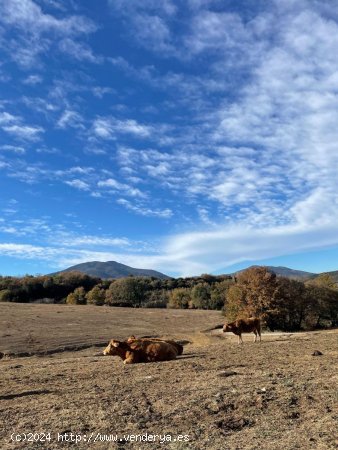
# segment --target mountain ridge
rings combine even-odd
[[[101,261],[89,261],[91,262],[82,263],[72,266],[60,271],[56,272],[50,275],[55,275],[64,273],[69,272],[79,272],[84,273],[91,276],[98,277],[103,279],[114,278],[121,278],[131,276],[136,276],[153,277],[161,279],[169,279],[172,278],[160,272],[154,270],[148,269],[140,269],[131,267],[115,261],[99,262]]]
[[[264,267],[268,269],[269,271],[273,272],[277,275],[282,276],[293,279],[302,280],[310,279],[315,278],[320,275],[320,274],[294,269],[289,268],[284,266],[268,266],[252,265],[252,266],[236,272],[233,275],[239,274],[240,273],[251,268],[260,267]]]
[[[153,277],[161,279],[168,279],[173,278],[156,270],[134,268],[115,261],[99,262],[101,261],[91,261],[89,262],[81,263],[51,274],[49,275],[55,275],[75,271],[84,273],[88,275],[104,279],[113,278],[121,278],[131,276],[136,276]],[[338,283],[338,271],[315,273],[291,268],[283,266],[267,266],[253,265],[244,269],[231,273],[230,276],[235,276],[248,269],[256,267],[265,267],[270,271],[274,272],[278,276],[283,276],[292,279],[303,281],[315,278],[323,274],[329,274]]]

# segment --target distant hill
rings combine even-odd
[[[126,277],[131,275],[136,276],[153,277],[161,279],[169,279],[170,277],[164,274],[154,270],[143,269],[133,268],[123,264],[114,261],[102,262],[96,261],[77,264],[66,269],[53,274],[54,275],[62,273],[74,271],[84,273],[91,276],[98,277],[103,279],[112,278],[121,278]]]
[[[293,279],[304,280],[306,279],[315,278],[318,274],[313,273],[299,270],[291,269],[286,267],[280,266],[267,266],[268,269],[278,275]]]
[[[331,276],[336,283],[338,283],[338,271],[333,271],[329,272],[323,272],[323,274],[326,274]]]
[[[263,266],[265,267],[270,271],[276,274],[277,275],[292,279],[304,281],[308,279],[314,278],[319,275],[314,273],[298,270],[292,269],[286,267],[280,266]],[[245,269],[237,272],[235,274],[243,272]],[[338,272],[332,272],[329,274],[334,273],[336,273],[338,278]],[[255,267],[260,267],[256,265],[257,266],[252,266],[248,268]]]

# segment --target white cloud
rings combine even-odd
[[[146,138],[150,136],[153,129],[152,127],[139,123],[135,120],[131,119],[120,120],[113,117],[99,117],[93,121],[93,131],[94,135],[100,138],[105,139],[115,139],[118,134],[122,134],[132,135],[143,138]]]
[[[108,179],[103,181],[99,181],[98,183],[98,187],[106,187],[115,189],[119,190],[124,189],[127,187],[126,185],[119,182],[114,179],[110,178]]]
[[[113,136],[113,131],[114,131],[109,120],[101,118],[99,118],[94,121],[93,126],[93,131],[96,136],[100,138],[107,139],[111,139]]]
[[[44,130],[43,128],[39,126],[17,125],[6,125],[8,126],[3,126],[3,130],[19,139],[34,141],[39,140],[40,138],[39,134],[40,134],[45,131]]]
[[[82,16],[71,16],[63,19],[59,19],[49,14],[45,14],[39,6],[31,0],[10,0],[2,3],[1,12],[1,22],[23,29],[30,32],[37,32],[54,31],[59,33],[71,35],[75,34],[89,33],[95,31],[96,27],[92,21]]]
[[[30,85],[34,86],[34,85],[42,83],[43,79],[40,75],[36,74],[32,74],[23,80],[24,85],[25,84]]]
[[[41,7],[32,0],[11,0],[0,3],[0,21],[4,26],[5,31],[17,29],[17,39],[13,40],[9,35],[6,41],[6,45],[2,45],[3,48],[16,63],[25,68],[35,68],[42,65],[39,59],[39,55],[49,51],[53,42],[64,39],[91,33],[97,30],[97,27],[93,21],[83,16],[78,15],[66,16],[62,18],[58,18],[50,14],[45,13]]]
[[[67,54],[73,58],[73,60],[83,61],[88,62],[95,63],[99,64],[103,62],[103,56],[95,55],[90,47],[86,44],[74,41],[73,39],[68,38],[61,41],[60,40],[59,47],[62,52]]]
[[[168,208],[162,209],[155,209],[136,204],[134,204],[127,200],[122,198],[121,198],[117,200],[117,203],[123,206],[127,209],[138,214],[143,216],[154,217],[162,218],[167,219],[171,218],[173,216],[173,212],[172,210]]]
[[[26,259],[50,260],[54,257],[55,258],[59,252],[58,249],[32,245],[28,244],[3,243],[2,243],[0,243],[0,254],[8,256],[21,258]]]
[[[171,53],[175,52],[175,48],[172,44],[173,37],[169,27],[167,21],[173,18],[176,14],[178,9],[174,2],[166,0],[160,2],[151,0],[146,2],[137,0],[126,2],[119,0],[109,0],[109,3],[114,13],[123,16],[128,22],[128,30],[139,43],[147,48],[160,52]]]
[[[98,181],[97,185],[99,188],[108,189],[108,192],[112,192],[114,193],[117,191],[121,191],[126,195],[133,197],[137,197],[144,198],[147,196],[137,188],[134,187],[124,183],[121,183],[116,180],[112,178],[107,178],[109,179]]]
[[[85,128],[83,124],[84,120],[82,116],[78,112],[66,109],[62,114],[58,121],[57,122],[57,127],[63,129],[70,127],[73,128],[83,129]]]
[[[90,189],[90,188],[89,184],[79,179],[75,179],[70,181],[65,181],[66,184],[77,189],[84,191],[89,191]]]
[[[0,127],[6,132],[10,134],[19,139],[34,141],[39,140],[39,134],[45,131],[41,126],[32,126],[23,124],[23,119],[19,116],[15,116],[5,111],[0,113]]]
[[[104,86],[96,86],[92,88],[93,95],[98,98],[102,99],[106,94],[115,94],[116,92],[113,88]]]
[[[72,236],[68,238],[66,237],[60,240],[59,245],[65,246],[76,247],[78,246],[81,247],[85,246],[88,247],[92,246],[97,247],[123,247],[121,248],[127,247],[131,247],[132,243],[129,239],[125,238],[116,238],[104,237],[88,235],[82,236]]]
[[[7,112],[1,112],[0,115],[0,126],[2,125],[6,125],[19,122],[20,118],[17,116],[15,116]]]
[[[13,152],[19,154],[24,154],[26,152],[25,148],[24,148],[20,146],[7,145],[4,145],[0,146],[0,151],[6,151]]]

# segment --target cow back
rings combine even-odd
[[[260,320],[257,318],[251,318],[247,319],[238,319],[235,323],[238,330],[238,331],[243,332],[252,332],[255,330],[259,330],[260,328]]]
[[[129,344],[130,349],[136,351],[145,358],[149,361],[161,361],[173,359],[179,354],[177,348],[173,345],[167,342],[163,341],[159,341],[143,339],[137,339]]]

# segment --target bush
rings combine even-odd
[[[177,288],[170,291],[169,296],[168,308],[173,308],[180,309],[178,308],[187,309],[191,304],[191,290],[188,288]]]
[[[86,293],[84,288],[83,287],[79,287],[75,289],[74,292],[69,294],[66,299],[66,303],[69,304],[86,304]]]
[[[105,290],[100,288],[99,286],[96,286],[86,294],[86,298],[87,304],[92,304],[102,306],[105,302],[105,298],[106,294]]]

